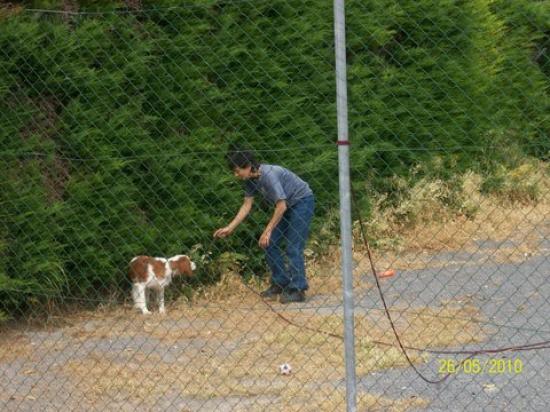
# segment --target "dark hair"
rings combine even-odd
[[[235,147],[231,147],[227,153],[226,158],[229,167],[232,171],[237,167],[241,168],[245,168],[251,166],[253,171],[257,170],[259,166],[254,154],[252,151],[240,149]]]

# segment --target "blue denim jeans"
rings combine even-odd
[[[287,209],[281,220],[273,231],[270,240],[269,246],[265,249],[267,262],[272,274],[271,283],[284,288],[293,289],[303,291],[308,290],[308,285],[305,272],[304,253],[305,246],[309,233],[309,229],[314,210],[315,201],[313,195],[299,200],[296,204]],[[288,261],[285,265],[285,254]],[[286,245],[286,248],[283,254],[283,249]]]

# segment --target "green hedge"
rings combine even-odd
[[[261,257],[256,244],[262,222],[268,221],[269,210],[262,209],[227,243],[210,243],[211,232],[234,216],[243,192],[225,167],[223,155],[229,142],[240,141],[259,151],[262,160],[285,165],[309,180],[318,198],[318,227],[324,214],[337,206],[336,126],[332,5],[322,0],[273,0],[248,2],[203,1],[202,5],[169,7],[181,2],[144,2],[145,12],[117,11],[121,2],[82,2],[83,10],[104,12],[70,16],[19,9],[0,14],[0,154],[6,167],[0,172],[1,231],[0,300],[5,311],[15,316],[40,301],[97,301],[114,290],[127,287],[124,273],[128,260],[136,254],[167,255],[185,252],[198,243],[210,248],[215,256],[224,250],[248,251],[250,268],[262,273]],[[524,156],[548,157],[549,143],[548,55],[540,52],[548,46],[550,29],[548,4],[530,1],[356,0],[346,2],[347,21],[350,127],[354,184],[362,196],[365,184],[379,192],[391,192],[391,176],[409,174],[412,167],[442,158],[445,165],[433,173],[451,175],[470,168],[489,174],[493,164],[518,161]],[[217,274],[205,268],[197,282],[208,282]],[[25,2],[32,7],[60,7],[55,2]],[[362,205],[368,209],[370,200],[362,198]]]

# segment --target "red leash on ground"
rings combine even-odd
[[[363,222],[359,211],[357,211],[360,227],[361,235],[366,248],[371,268],[377,287],[380,296],[384,306],[384,310],[400,349],[408,362],[418,376],[427,383],[436,384],[440,383],[446,380],[451,374],[447,374],[439,380],[432,380],[426,377],[417,369],[408,356],[406,349],[425,352],[435,354],[460,354],[469,355],[458,364],[457,368],[460,368],[468,360],[479,354],[491,354],[509,351],[534,350],[545,349],[550,348],[550,341],[545,341],[529,344],[500,348],[468,351],[462,350],[453,351],[445,350],[435,350],[412,347],[403,345],[396,329],[392,318],[386,303],[384,295],[379,282],[379,276],[377,276],[373,260],[367,238],[365,232]],[[375,343],[395,347],[395,345],[378,341],[372,341]],[[352,201],[356,204],[354,192],[352,188]]]

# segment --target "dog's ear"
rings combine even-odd
[[[195,264],[194,264],[188,256],[184,256],[186,257],[182,258],[184,267],[184,270],[181,272],[188,275],[189,276],[193,276],[193,272]]]
[[[184,274],[190,276],[194,275],[193,274],[193,263],[188,256],[184,255],[183,255],[173,261],[172,262],[172,266],[176,273],[181,275]]]

